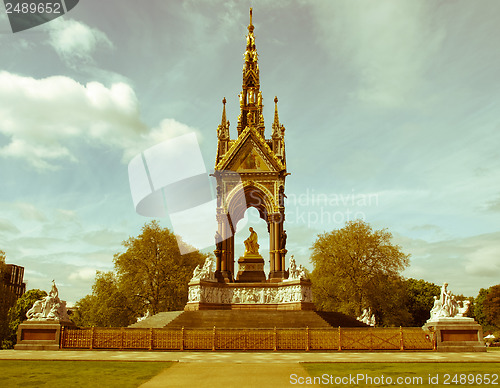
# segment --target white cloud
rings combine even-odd
[[[96,268],[81,268],[70,274],[69,277],[70,280],[84,280],[86,281],[95,279],[96,272]]]
[[[147,133],[141,135],[128,144],[125,150],[123,161],[129,162],[128,161],[139,153],[156,144],[158,144],[168,139],[194,132],[196,133],[198,141],[202,141],[203,137],[200,131],[190,127],[173,119],[163,119],[158,126],[152,129]]]
[[[443,240],[436,242],[428,242],[399,235],[395,235],[395,242],[402,246],[404,253],[411,253],[410,266],[404,273],[406,277],[422,278],[427,281],[440,284],[446,281],[453,285],[452,292],[469,296],[476,296],[480,288],[486,288],[497,283],[500,276],[500,232],[491,233],[456,239]]]
[[[38,170],[57,169],[60,162],[65,161],[77,162],[70,145],[83,142],[92,145],[106,145],[123,151],[126,163],[139,152],[170,137],[194,131],[187,126],[172,119],[164,119],[158,127],[148,132],[140,117],[138,100],[133,89],[125,83],[115,83],[109,87],[97,82],[91,82],[83,85],[67,77],[57,76],[39,79],[17,75],[2,71],[0,75],[0,132],[11,141],[0,150],[0,156],[26,160]]]
[[[34,205],[30,203],[22,202],[17,202],[13,203],[8,203],[10,204],[3,203],[11,209],[16,211],[19,217],[23,220],[42,222],[46,221],[47,219],[46,215],[39,209]]]
[[[6,219],[0,218],[0,233],[5,233],[16,234],[20,233],[20,231],[13,223]]]
[[[363,101],[390,107],[408,104],[408,99],[425,81],[425,73],[428,68],[430,60],[441,48],[445,35],[444,28],[432,25],[432,13],[425,2],[381,0],[375,1],[315,2],[311,3],[312,13],[317,22],[320,42],[335,59],[345,61],[346,66],[354,70],[359,81],[358,89],[354,92],[354,96]]]
[[[48,23],[47,27],[49,34],[49,43],[55,49],[58,54],[69,66],[74,67],[78,64],[92,62],[92,55],[97,48],[100,47],[111,49],[113,45],[106,35],[98,29],[90,27],[81,22],[70,19],[59,18]]]
[[[39,170],[50,169],[54,169],[54,165],[51,164],[51,161],[56,161],[59,159],[67,159],[73,161],[77,161],[70,153],[68,149],[59,145],[55,145],[51,146],[47,145],[39,145],[31,144],[22,139],[12,139],[11,143],[1,149],[0,150],[0,154],[6,157],[21,158],[28,156],[33,166]]]
[[[492,241],[485,245],[476,245],[474,250],[466,256],[467,260],[465,267],[466,272],[472,276],[490,277],[495,277],[496,279],[500,279],[500,241]]]

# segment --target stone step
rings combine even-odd
[[[359,321],[353,317],[340,313],[336,312],[332,312],[316,311],[316,315],[317,314],[332,327],[370,327],[364,323]]]
[[[352,327],[366,327],[366,325],[353,318],[340,313],[320,313],[313,311],[265,311],[217,310],[199,310],[197,311],[187,311],[181,314],[175,319],[166,324],[166,328],[211,328],[215,327],[220,328],[301,328],[309,327],[311,328]]]
[[[152,316],[151,316],[140,322],[137,322],[128,326],[131,328],[161,328],[166,326],[170,322],[176,318],[184,312],[182,311],[169,311],[167,312],[161,312]]]

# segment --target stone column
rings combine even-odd
[[[275,244],[274,246],[275,241],[273,237],[274,235],[274,224],[270,219],[269,222],[268,220],[270,226],[269,235],[270,249],[269,247],[270,261],[269,259],[270,265],[270,276],[271,278],[271,274],[275,271],[275,263],[274,256]]]
[[[283,233],[284,231],[284,214],[280,214],[280,231],[279,235],[280,247],[281,265],[281,269],[283,272],[286,271],[286,264],[285,260],[287,251],[285,246],[282,246],[281,242]]]
[[[232,237],[231,228],[228,222],[228,216],[225,214],[218,214],[219,228],[219,232],[222,237],[222,251],[218,260],[217,265],[217,269],[215,274],[217,279],[221,282],[230,282],[232,277],[231,274],[232,249],[231,245],[232,241]]]
[[[234,231],[232,235],[228,240],[229,244],[228,257],[229,264],[228,266],[232,276],[234,276]]]
[[[272,270],[270,276],[270,280],[273,282],[278,282],[284,279],[284,264],[282,258],[281,251],[281,234],[283,229],[282,225],[281,216],[279,213],[275,213],[270,216],[270,256],[271,266]]]
[[[279,222],[275,222],[274,232],[275,248],[275,269],[280,272],[283,271],[282,264],[281,265],[280,244],[280,235],[281,235]]]

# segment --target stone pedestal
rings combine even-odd
[[[271,271],[269,275],[269,281],[272,282],[281,282],[288,278],[288,272],[286,271]]]
[[[264,272],[264,261],[263,257],[259,254],[249,253],[244,253],[246,254],[238,259],[239,269],[236,279],[236,282],[252,283],[253,282],[266,282],[266,276]]]
[[[424,326],[423,329],[434,333],[436,344],[436,350],[442,352],[486,352],[486,347],[483,340],[483,336],[482,327],[472,318],[461,317],[457,318],[446,318],[440,317],[432,320],[428,320]]]
[[[60,348],[61,331],[63,326],[74,326],[73,322],[68,321],[46,320],[41,320],[39,321],[25,321],[19,325],[17,333],[17,343],[14,347],[15,350],[59,350]]]

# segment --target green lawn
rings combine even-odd
[[[0,386],[5,387],[84,387],[128,388],[137,387],[163,370],[171,366],[172,362],[130,362],[108,361],[32,361],[0,360]]]
[[[462,386],[472,387],[479,386],[500,387],[500,363],[303,363],[301,364],[311,377],[317,377],[316,381],[296,380],[296,386],[313,386],[314,381],[316,386],[347,387],[373,387],[392,386],[411,387],[415,386],[422,387],[439,387]],[[486,384],[487,377],[490,382]],[[430,377],[434,380],[429,381]]]

